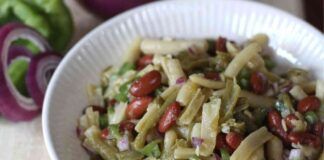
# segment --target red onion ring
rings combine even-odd
[[[32,41],[35,45],[39,47],[41,51],[49,50],[50,48],[48,43],[35,31],[21,24],[17,23],[9,23],[0,28],[0,111],[3,117],[9,120],[16,121],[30,120],[37,116],[41,112],[40,108],[35,105],[34,101],[30,98],[25,97],[18,92],[11,81],[9,76],[7,72],[8,68],[8,58],[9,48],[12,42],[20,38],[25,39]]]
[[[7,64],[10,64],[12,61],[13,60],[19,57],[24,57],[28,58],[32,57],[32,53],[27,49],[23,46],[17,45],[11,45],[9,49],[8,58]]]
[[[59,54],[54,54],[50,52],[49,52],[37,55],[31,59],[28,70],[26,79],[26,83],[28,91],[30,95],[33,99],[37,106],[41,107],[43,103],[44,95],[50,79],[54,71],[58,65],[61,59],[62,58],[57,55]]]

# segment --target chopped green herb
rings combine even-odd
[[[239,80],[239,86],[243,89],[245,90],[249,90],[250,87],[249,80],[248,80],[244,78],[243,78]]]
[[[119,129],[119,125],[115,124],[111,125],[108,126],[108,127],[111,134],[114,138],[119,139],[121,138],[121,135]]]
[[[200,160],[199,156],[195,155],[190,157],[189,156],[189,160]]]
[[[124,83],[126,84],[121,85],[119,89],[119,93],[115,96],[115,99],[120,102],[127,102],[128,100],[127,93],[128,95],[128,89],[129,89],[128,87],[129,83]]]
[[[272,70],[276,65],[276,64],[273,60],[268,57],[267,57],[265,58],[264,59],[265,65],[268,70]]]
[[[118,75],[122,75],[128,71],[133,70],[135,69],[135,65],[132,63],[124,63],[118,72]]]
[[[138,151],[141,153],[146,156],[159,157],[161,154],[158,143],[162,142],[160,141],[162,140],[157,140],[153,141],[148,144],[143,148],[140,150]]]
[[[305,118],[307,121],[308,122],[311,124],[313,124],[318,121],[318,118],[315,112],[311,111],[309,111],[305,113]]]
[[[107,127],[108,125],[108,117],[105,113],[104,115],[100,115],[99,120],[100,128],[103,129]]]
[[[230,160],[230,156],[228,151],[226,149],[222,148],[220,150],[222,160]]]

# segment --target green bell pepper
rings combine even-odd
[[[15,21],[19,21],[39,31],[42,35],[48,39],[53,48],[59,51],[63,51],[67,45],[71,38],[73,30],[73,23],[72,18],[69,11],[65,5],[62,0],[0,0],[0,25],[10,22]]]
[[[25,80],[26,75],[29,64],[29,61],[25,59],[14,59],[9,66],[8,73],[9,76],[12,81],[13,85],[15,86],[18,91],[18,92],[24,96],[29,97],[29,95],[28,91],[26,87]]]
[[[159,157],[161,154],[158,143],[162,142],[160,141],[162,140],[157,140],[153,141],[148,144],[143,148],[140,150],[138,151],[141,153],[146,156]]]

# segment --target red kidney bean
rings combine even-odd
[[[234,150],[238,149],[237,148],[240,144],[243,138],[242,137],[239,133],[233,132],[229,132],[226,136],[226,141],[229,146]]]
[[[127,121],[122,121],[120,124],[120,130],[123,132],[127,131],[131,132],[134,131],[135,127],[135,124],[131,122],[126,120]]]
[[[177,102],[175,102],[168,106],[168,107],[163,115],[159,121],[159,128],[158,126],[159,132],[164,133],[173,125],[176,123],[176,120],[180,114],[181,110],[180,104]]]
[[[220,80],[220,76],[218,72],[208,72],[204,74],[205,78],[213,80],[218,81]]]
[[[144,97],[137,97],[131,101],[129,105],[127,107],[126,112],[128,119],[137,119],[141,117],[146,112],[148,105],[152,102],[153,98],[148,96]]]
[[[287,128],[291,130],[292,128],[293,130],[294,126],[292,123],[293,120],[298,120],[297,116],[294,114],[290,114],[288,115],[284,118]]]
[[[103,139],[107,139],[108,135],[109,137],[109,132],[108,128],[106,128],[102,130],[101,133],[101,138]]]
[[[159,71],[154,70],[147,73],[142,77],[134,82],[131,86],[130,88],[130,92],[133,96],[138,97],[146,96],[147,95],[151,93],[161,85],[161,75]]]
[[[144,68],[148,65],[152,63],[153,59],[153,55],[146,55],[142,56],[139,60],[138,58],[137,65],[137,70],[140,70]]]
[[[296,132],[292,132],[288,134],[288,140],[292,143],[296,143],[296,144],[298,143],[307,145],[311,146],[316,147],[316,148],[321,146],[321,141],[320,137],[317,136],[313,134],[308,133]]]
[[[268,123],[268,126],[270,130],[271,131],[276,135],[280,137],[280,138],[286,142],[287,142],[287,134],[284,130],[282,126],[281,120],[282,120],[281,116],[279,112],[275,110],[270,110],[272,111],[269,111],[267,119]]]
[[[259,72],[255,72],[251,75],[250,80],[250,84],[252,87],[254,93],[258,94],[262,94],[266,92],[267,90],[267,79],[265,75],[263,73]]]
[[[227,39],[223,37],[219,37],[216,42],[216,50],[219,51],[223,52],[227,52],[226,43]]]
[[[217,136],[216,145],[215,149],[220,150],[222,148],[223,148],[230,152],[231,153],[235,151],[227,144],[226,139],[226,135],[223,133],[219,133]]]
[[[310,96],[306,97],[298,102],[297,110],[302,113],[304,113],[308,111],[312,111],[316,110],[320,107],[321,103],[320,101],[317,97],[313,96]]]
[[[323,124],[319,121],[320,122],[316,122],[313,126],[312,129],[312,133],[320,137],[324,136],[323,135]]]

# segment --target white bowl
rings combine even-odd
[[[59,159],[64,160],[89,160],[88,156],[82,148],[76,134],[77,120],[83,109],[87,104],[86,92],[85,88],[87,84],[94,84],[99,83],[99,73],[107,66],[120,63],[122,54],[133,39],[139,36],[144,37],[164,37],[195,38],[215,38],[220,35],[227,37],[231,39],[241,41],[257,33],[262,32],[268,34],[271,40],[270,45],[276,53],[276,59],[279,61],[281,69],[285,69],[292,64],[303,68],[310,69],[315,76],[324,80],[323,68],[324,58],[324,39],[322,34],[305,22],[277,9],[261,4],[253,2],[245,1],[181,0],[165,1],[152,3],[129,11],[106,22],[95,29],[86,36],[72,48],[59,66],[52,79],[46,93],[43,112],[43,129],[46,146],[50,155],[53,160]]]

